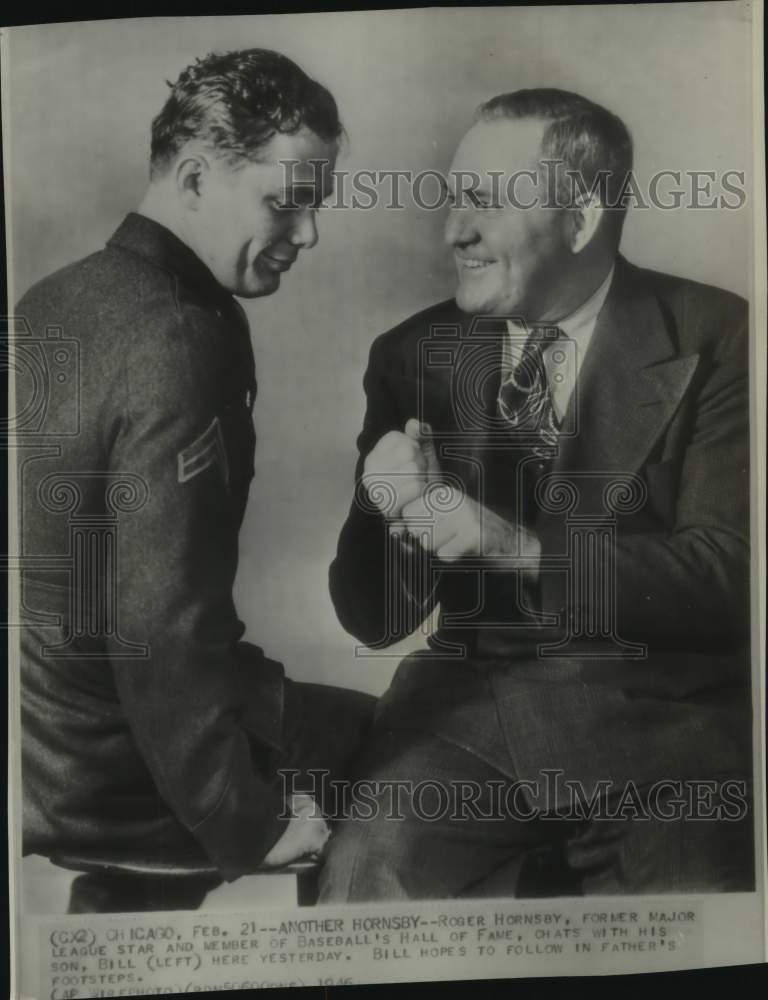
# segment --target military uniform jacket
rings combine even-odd
[[[248,328],[241,308],[186,245],[156,222],[132,213],[115,232],[105,249],[43,280],[29,291],[16,308],[20,324],[56,359],[57,344],[72,345],[77,371],[58,382],[51,377],[49,399],[36,434],[20,448],[24,634],[22,652],[23,781],[25,850],[44,853],[63,848],[200,845],[227,878],[255,868],[285,827],[278,796],[263,775],[270,751],[280,746],[282,667],[240,640],[244,630],[233,605],[232,590],[238,559],[238,535],[252,478],[255,439],[251,412],[256,386]]]

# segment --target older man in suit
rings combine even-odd
[[[749,889],[751,882],[750,770],[747,308],[741,299],[724,291],[634,267],[618,254],[632,162],[631,137],[617,116],[577,95],[554,89],[501,94],[483,106],[453,159],[446,235],[459,271],[456,298],[422,312],[374,341],[364,382],[367,398],[355,497],[331,571],[331,590],[340,621],[362,643],[381,648],[409,634],[439,604],[440,620],[427,649],[403,660],[381,704],[359,775],[376,783],[375,814],[348,819],[332,842],[320,897],[327,901],[496,895]]]
[[[182,73],[152,128],[151,182],[138,212],[129,214],[102,250],[41,281],[21,299],[16,315],[62,365],[67,345],[76,344],[80,377],[54,381],[34,443],[40,451],[21,450],[23,592],[22,681],[24,850],[44,855],[67,850],[96,859],[105,853],[213,866],[226,879],[321,851],[329,832],[299,776],[285,786],[278,772],[325,768],[339,777],[371,718],[373,699],[357,692],[292,682],[258,647],[240,641],[244,628],[233,603],[239,531],[254,470],[254,362],[246,316],[234,297],[254,298],[274,293],[299,254],[317,244],[315,212],[332,188],[332,170],[342,129],[333,96],[292,62],[276,52],[254,49],[202,58]],[[76,909],[190,907],[200,902],[200,893],[172,892],[173,884],[116,895],[95,876],[73,904]],[[282,161],[292,163],[291,182]]]

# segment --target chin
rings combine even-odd
[[[519,295],[504,296],[500,294],[482,293],[480,289],[467,288],[460,283],[455,295],[456,303],[462,311],[471,315],[488,316],[518,316],[525,315],[522,308]]]
[[[235,291],[233,294],[238,297],[249,299],[270,296],[279,290],[277,284],[275,287],[267,288],[241,290]]]
[[[493,315],[495,310],[494,304],[485,297],[459,287],[455,296],[457,304],[461,310],[469,314],[486,315]]]
[[[280,288],[280,277],[277,273],[273,278],[267,281],[261,280],[251,285],[244,285],[233,291],[233,294],[242,298],[255,298],[268,296],[275,293]]]

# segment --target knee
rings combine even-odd
[[[356,823],[346,822],[337,827],[325,850],[319,881],[319,903],[347,902],[351,899],[352,884],[358,857],[361,851],[363,836]]]
[[[402,872],[409,870],[406,857],[410,841],[403,823],[392,823],[383,818],[366,821],[349,819],[341,822],[329,843],[320,877],[320,892],[319,899],[320,903],[345,902],[365,902],[388,899],[408,898],[409,894],[401,878]]]

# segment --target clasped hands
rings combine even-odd
[[[541,545],[534,534],[522,526],[510,523],[466,494],[443,477],[430,426],[409,418],[403,431],[390,431],[381,438],[365,459],[363,483],[369,485],[368,496],[385,517],[390,533],[405,541],[416,538],[422,547],[442,561],[451,562],[468,557],[489,558],[510,568],[524,568],[536,573]]]

